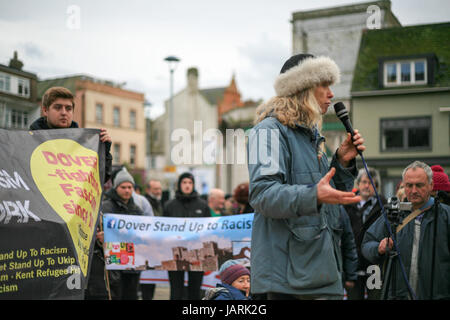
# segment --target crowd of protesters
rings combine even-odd
[[[296,55],[286,62],[276,82],[277,97],[259,108],[256,129],[275,128],[284,132],[283,147],[292,148],[292,153],[280,155],[301,154],[305,161],[294,162],[287,158],[280,163],[279,173],[263,174],[263,164],[249,165],[250,183],[238,184],[230,195],[215,187],[206,195],[199,195],[195,188],[195,176],[188,171],[179,176],[174,198],[162,203],[162,182],[155,179],[149,179],[142,190],[124,166],[112,173],[111,138],[106,129],[100,129],[100,141],[105,144],[105,184],[109,179],[111,188],[104,193],[101,211],[114,214],[178,217],[214,217],[255,212],[252,234],[252,266],[251,271],[231,259],[220,268],[221,283],[215,289],[204,294],[201,290],[203,271],[189,271],[187,291],[184,287],[184,271],[169,271],[170,299],[249,299],[253,296],[271,299],[342,299],[345,287],[348,300],[380,299],[380,289],[368,286],[368,266],[372,264],[382,266],[386,260],[386,253],[395,246],[387,233],[382,214],[387,199],[379,195],[381,180],[378,171],[372,168],[357,171],[355,163],[356,150],[364,151],[363,139],[356,129],[353,140],[348,136],[332,158],[330,169],[320,146],[322,142],[317,125],[334,95],[328,87],[338,79],[338,71],[333,61],[308,55]],[[396,194],[400,201],[410,201],[414,216],[397,231],[398,246],[407,265],[409,283],[419,299],[450,299],[449,227],[450,219],[449,194],[450,184],[448,176],[440,165],[429,166],[423,162],[415,161],[404,169]],[[153,299],[155,284],[139,284],[139,271],[106,271],[103,250],[104,235],[100,225],[97,231],[88,286],[85,293],[86,299],[137,299],[140,290],[143,299]],[[31,124],[30,130],[46,130],[64,128],[79,128],[73,119],[74,97],[67,88],[55,87],[47,90],[42,99],[43,116]],[[302,108],[307,106],[313,95],[319,104],[320,113],[305,111],[305,118],[292,120],[288,109],[297,104]],[[398,267],[396,278],[396,298],[407,299],[409,290]],[[309,76],[309,67],[319,76],[305,82],[294,82],[296,77]],[[304,165],[309,162],[317,164],[320,171],[308,172],[313,168]],[[306,172],[288,178],[281,173]],[[354,175],[356,192],[347,192],[353,187]],[[299,92],[301,97],[291,97]]]

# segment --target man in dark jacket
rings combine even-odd
[[[42,98],[42,110],[43,116],[34,121],[30,126],[30,130],[43,130],[73,128],[79,128],[78,123],[73,120],[74,111],[75,107],[74,96],[68,88],[60,87],[50,87],[44,94]],[[101,275],[99,280],[102,284],[99,289],[92,293],[86,292],[87,297],[91,296],[94,299],[102,299],[107,298],[107,293],[103,278],[104,274],[103,251],[102,247],[103,239],[103,232],[97,231],[96,238],[96,242],[94,246],[93,261],[97,259],[101,259],[101,264],[95,264],[91,262],[90,276],[88,282],[88,286],[90,281],[97,281],[92,279],[93,275]],[[105,144],[105,173],[104,184],[110,179],[112,164],[112,157],[110,153],[111,143],[111,138],[106,129],[102,128],[100,134],[100,141]],[[98,256],[101,251],[101,257]]]
[[[146,191],[144,196],[145,196],[150,203],[152,207],[155,216],[162,216],[163,214],[163,209],[161,200],[162,196],[162,188],[160,180],[150,179],[147,184],[145,190]]]
[[[363,237],[366,231],[378,218],[381,214],[382,210],[375,194],[375,191],[364,168],[359,170],[356,182],[358,192],[362,200],[358,203],[346,205],[344,207],[350,219],[351,224],[356,243],[358,258],[358,278],[353,288],[347,288],[348,300],[364,300],[365,290],[367,290],[368,300],[379,300],[380,289],[368,289],[366,283],[369,276],[367,273],[367,267],[372,264],[365,259],[361,252],[361,245]],[[369,168],[369,172],[374,181],[375,187],[379,190],[381,183],[380,175],[376,169]],[[382,202],[384,206],[385,200],[382,196]]]
[[[44,94],[42,98],[42,110],[43,116],[33,122],[30,126],[30,130],[43,130],[54,129],[75,128],[79,128],[78,123],[73,120],[75,106],[73,94],[67,88],[61,87],[50,87]],[[104,183],[110,179],[112,167],[112,157],[110,153],[111,143],[112,141],[106,129],[102,128],[100,134],[100,141],[105,143],[105,176]]]
[[[409,202],[411,202],[414,215],[403,218],[402,225],[397,228],[396,241],[399,255],[404,267],[405,275],[397,262],[397,266],[389,284],[388,299],[410,299],[410,294],[405,280],[407,279],[417,299],[450,299],[450,248],[449,244],[450,234],[450,207],[444,204],[436,205],[435,199],[430,196],[433,188],[433,174],[431,168],[423,162],[415,161],[405,168],[402,175],[402,179],[405,186],[405,193]],[[380,217],[367,231],[364,236],[361,248],[364,257],[373,263],[381,263],[387,251],[387,247],[393,249],[393,240],[389,236],[385,222],[384,217]],[[395,288],[395,297],[392,289]]]
[[[103,201],[102,206],[102,212],[106,213],[134,215],[143,215],[142,210],[134,203],[132,195],[134,187],[134,179],[124,167],[122,170],[118,172],[114,179],[113,188],[108,191],[106,200]],[[140,273],[141,272],[123,270],[125,271],[110,271],[110,283],[113,299],[132,300],[137,300],[137,295]]]
[[[194,188],[195,184],[194,176],[190,173],[187,172],[180,175],[178,182],[175,198],[171,200],[164,205],[164,216],[171,217],[210,217],[210,211],[206,202],[202,200]],[[171,290],[171,300],[181,300],[183,296],[184,282],[184,271],[168,271]],[[188,290],[188,300],[200,300],[200,289],[203,277],[203,271],[189,271]]]

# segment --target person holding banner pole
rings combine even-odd
[[[353,138],[349,134],[336,151],[330,164],[324,151],[324,139],[319,130],[323,115],[327,112],[334,94],[329,87],[340,80],[340,69],[329,57],[316,57],[310,54],[299,54],[291,57],[284,64],[274,84],[276,96],[258,107],[255,124],[249,135],[248,148],[248,165],[250,181],[249,202],[255,212],[252,230],[251,253],[251,294],[267,294],[268,300],[343,299],[341,240],[340,213],[339,205],[359,202],[362,198],[351,192],[357,171],[355,158],[359,151],[365,151],[364,140],[357,129]]]
[[[195,188],[195,180],[193,174],[186,172],[179,176],[175,198],[165,203],[164,208],[164,216],[171,217],[210,217],[210,210],[206,202],[201,199]],[[170,286],[170,300],[183,300],[184,282],[184,271],[168,271]],[[200,300],[200,290],[203,278],[203,271],[189,271],[188,274],[189,278],[188,283],[188,300]]]
[[[118,172],[113,181],[113,188],[109,194],[109,196],[102,204],[102,212],[105,213],[131,215],[143,215],[143,211],[134,203],[132,195],[134,188],[134,179],[128,172],[125,167],[122,170]],[[138,286],[139,284],[140,272],[132,270],[123,270],[118,272],[121,273],[116,282],[110,280],[110,285],[118,287],[119,295],[116,295],[115,299],[128,300],[137,300]]]
[[[47,130],[73,128],[79,128],[78,123],[73,120],[75,105],[75,98],[72,92],[68,89],[64,87],[52,87],[47,89],[42,98],[41,107],[43,116],[34,121],[29,128],[31,130]],[[88,287],[85,292],[85,296],[95,299],[108,299],[108,293],[104,281],[92,291],[89,292],[89,283],[92,282],[93,274],[101,273],[101,279],[104,279],[103,245],[103,231],[97,228],[96,239],[94,246],[93,258],[90,264],[90,277],[88,281]],[[100,141],[105,144],[105,175],[103,183],[105,183],[111,178],[112,164],[112,157],[110,151],[112,140],[106,129],[100,128]],[[92,267],[98,258],[102,261],[98,266]],[[93,272],[93,268],[98,270]]]

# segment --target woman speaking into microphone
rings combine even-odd
[[[255,212],[252,231],[251,278],[251,294],[267,294],[268,299],[343,299],[342,270],[342,258],[340,244],[342,230],[339,219],[339,205],[360,202],[360,197],[350,192],[357,172],[355,158],[358,151],[365,151],[364,140],[356,129],[352,140],[350,133],[334,154],[330,165],[323,149],[324,138],[319,131],[323,116],[330,105],[333,94],[329,86],[340,81],[340,71],[335,62],[327,57],[318,57],[308,54],[297,54],[286,61],[274,83],[276,96],[258,107],[255,125],[250,134],[248,147],[250,184],[249,201]]]

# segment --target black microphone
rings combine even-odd
[[[337,116],[340,119],[344,126],[347,132],[351,134],[353,141],[353,137],[355,134],[350,121],[349,119],[348,112],[345,106],[342,102],[338,102],[334,105],[334,109]],[[357,151],[359,155],[362,155],[362,151],[361,151],[355,146]]]

